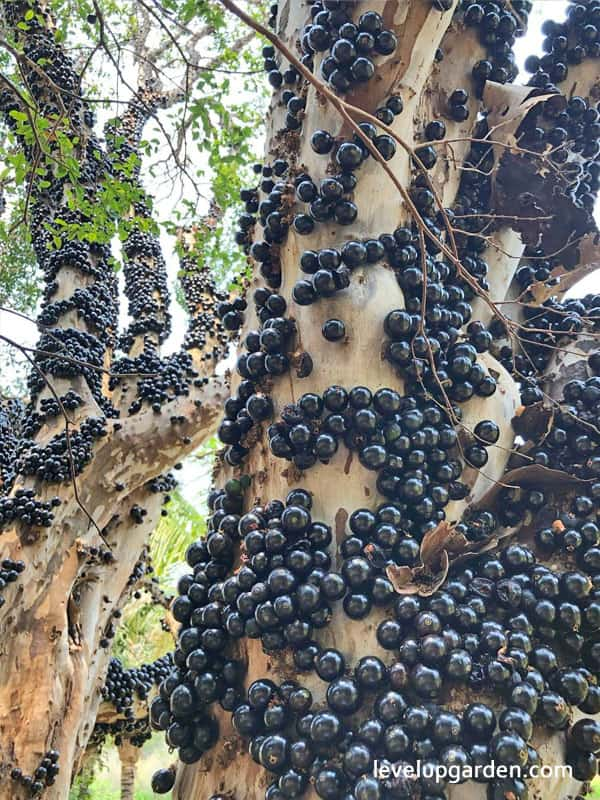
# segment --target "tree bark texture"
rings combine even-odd
[[[116,284],[108,246],[94,246],[81,234],[100,204],[101,183],[113,169],[91,129],[91,116],[81,96],[80,78],[54,36],[54,24],[44,7],[30,20],[28,4],[6,2],[0,7],[3,32],[15,44],[26,85],[45,113],[59,113],[64,135],[78,142],[74,152],[92,211],[73,211],[67,197],[76,177],[55,174],[63,156],[52,138],[48,158],[17,135],[29,164],[39,171],[32,174],[32,237],[45,284],[39,348],[31,358],[30,401],[21,420],[35,425],[18,443],[13,458],[1,461],[9,471],[8,494],[0,499],[4,511],[24,492],[32,492],[34,506],[56,499],[46,527],[8,513],[2,519],[1,557],[25,562],[25,571],[0,611],[0,798],[14,800],[31,796],[31,789],[10,773],[31,776],[50,749],[59,753],[59,771],[51,785],[44,787],[44,797],[65,800],[93,729],[110,654],[105,632],[132,589],[131,577],[158,520],[165,492],[151,481],[166,472],[215,432],[226,380],[210,377],[219,354],[215,339],[204,349],[196,339],[196,361],[183,350],[177,355],[195,381],[152,406],[141,398],[133,409],[143,374],[152,376],[166,367],[157,347],[168,324],[164,262],[156,238],[139,236],[133,250],[145,250],[146,258],[130,266],[139,283],[126,289],[146,302],[135,308],[139,322],[128,331],[124,348],[134,346],[151,360],[144,363],[115,358],[118,310]],[[91,416],[104,431],[94,444],[87,463],[77,464],[76,439]],[[69,221],[75,231],[53,247],[46,229],[57,217]],[[42,474],[53,446],[66,462],[63,479]],[[134,155],[141,133],[127,113],[123,121],[126,143]],[[0,104],[7,125],[21,102],[5,90]],[[67,412],[62,401],[72,391],[78,398],[75,408]],[[44,415],[42,403],[56,401],[58,414]],[[38,457],[39,470],[23,468],[24,458]],[[40,172],[48,179],[52,193],[38,183]],[[215,288],[205,280],[205,296],[209,301]]]
[[[118,749],[121,766],[121,779],[120,784],[121,792],[120,796],[121,800],[134,800],[134,790],[137,766],[140,756],[140,748],[137,747],[125,741]]]

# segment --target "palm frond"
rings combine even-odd
[[[164,589],[168,591],[174,591],[177,578],[181,571],[185,556],[185,552],[190,543],[204,535],[206,531],[206,517],[203,509],[199,511],[176,490],[168,507],[168,513],[167,517],[162,517],[150,540],[150,552],[155,573]]]
[[[161,518],[150,539],[150,552],[154,573],[164,591],[169,594],[175,594],[178,579],[187,569],[185,562],[185,552],[190,543],[205,535],[207,510],[205,498],[200,496],[197,504],[185,498],[179,489],[171,493],[167,516]],[[137,598],[133,597],[126,605],[113,647],[113,654],[121,659],[127,667],[154,660],[173,647],[172,635],[161,626],[165,613],[163,608],[148,602],[146,593]],[[216,444],[209,444],[200,458],[196,456],[187,462],[189,482],[206,489]]]

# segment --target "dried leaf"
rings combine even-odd
[[[440,568],[436,575],[429,581],[420,583],[420,589],[419,594],[426,597],[432,595],[444,582],[448,574],[450,563],[448,553],[445,549],[441,554],[440,561]]]
[[[453,526],[447,521],[442,521],[433,529],[427,532],[423,538],[421,545],[420,552],[421,559],[423,566],[431,572],[438,566],[443,553],[454,553],[461,552],[468,542],[464,535],[457,532]]]
[[[552,469],[536,464],[526,466],[513,469],[504,474],[501,483],[495,485],[475,503],[474,507],[493,511],[502,490],[507,487],[526,487],[556,489],[563,491],[565,488],[585,485],[586,481],[575,477],[563,471]]]
[[[515,84],[502,84],[491,81],[486,81],[483,97],[485,107],[489,110],[487,117],[489,127],[493,132],[489,139],[511,145],[516,145],[515,134],[520,124],[529,111],[540,103],[548,99],[552,95],[548,94],[530,96],[535,90],[531,87]],[[504,153],[504,149],[497,146],[494,149]]]
[[[567,270],[561,265],[552,270],[551,279],[560,278],[558,285],[554,280],[550,286],[548,281],[542,282],[538,281],[528,286],[528,291],[539,306],[552,296],[562,296],[582,279],[596,270],[600,268],[600,247],[599,234],[595,232],[584,237],[580,243],[576,246],[578,266],[574,269]]]
[[[396,592],[400,594],[415,594],[426,597],[432,595],[445,581],[448,573],[450,562],[448,554],[445,550],[441,553],[439,571],[434,575],[428,575],[422,565],[412,569],[406,566],[388,565],[386,573]]]
[[[406,586],[414,586],[413,581],[413,570],[407,566],[400,566],[393,564],[391,564],[386,567],[386,574],[397,593],[416,593],[416,586],[413,591],[405,592]]]
[[[417,594],[421,596],[428,596],[434,593],[444,581],[447,576],[450,564],[450,553],[455,554],[461,552],[467,544],[467,540],[462,534],[458,534],[447,521],[442,521],[432,530],[426,533],[421,544],[420,554],[421,563],[412,569],[406,566],[388,565],[386,573],[397,593],[404,594]]]
[[[450,535],[451,529],[450,523],[444,520],[438,524],[435,528],[426,532],[421,543],[420,552],[421,561],[425,565],[434,564],[439,558],[444,549],[444,546]]]
[[[551,431],[555,413],[553,405],[548,405],[543,401],[522,408],[522,411],[515,416],[512,421],[513,428],[518,435],[522,436],[525,441],[532,441],[536,443],[542,443]]]

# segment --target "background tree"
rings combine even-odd
[[[13,214],[23,213],[10,234],[30,226],[30,240],[45,281],[37,323],[41,336],[37,348],[25,348],[6,335],[3,340],[20,350],[30,365],[27,405],[7,401],[2,414],[2,652],[2,699],[0,791],[5,797],[66,796],[94,727],[110,655],[111,640],[121,609],[145,572],[144,553],[174,479],[166,471],[213,433],[224,380],[210,375],[229,338],[213,307],[224,298],[191,253],[182,262],[185,301],[190,305],[190,328],[185,348],[161,358],[159,351],[170,331],[168,277],[151,200],[142,186],[140,157],[160,157],[160,142],[142,138],[149,119],[163,135],[162,143],[172,146],[169,124],[190,132],[180,135],[174,156],[180,166],[166,180],[203,178],[197,167],[191,173],[191,141],[198,136],[207,157],[200,164],[217,204],[236,186],[231,174],[243,167],[252,116],[221,105],[234,75],[246,72],[251,85],[254,63],[243,56],[248,34],[238,36],[213,6],[165,11],[161,17],[136,5],[127,19],[120,9],[78,8],[59,31],[46,7],[9,3],[2,7],[3,40],[2,111],[7,133],[5,143],[7,200]],[[132,454],[132,432],[141,448],[146,434],[164,454],[146,475],[143,463],[154,461],[154,454],[136,458],[135,479],[101,468],[99,440],[105,445],[106,467],[121,446]],[[111,243],[122,241],[124,286],[135,321],[119,334],[119,291]],[[112,67],[113,87],[126,87],[125,102],[98,95],[105,84],[100,66],[94,74],[96,85],[83,84],[82,77],[98,54]],[[196,185],[170,220],[171,230],[197,216],[200,193]],[[203,231],[216,259],[221,252],[218,206]],[[95,37],[88,51],[76,35],[77,63],[65,53],[64,39],[87,28]],[[104,143],[91,130],[97,123],[91,106],[108,109]],[[94,464],[105,476],[97,497],[82,474]],[[224,277],[235,262],[223,248],[224,257],[214,270]],[[174,419],[159,413],[165,402],[171,407]],[[25,696],[36,694],[36,705],[26,708]],[[185,28],[175,40],[169,29],[173,25]]]

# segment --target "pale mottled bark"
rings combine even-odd
[[[126,740],[119,746],[118,750],[121,767],[120,786],[120,800],[134,800],[134,790],[137,767],[141,752],[139,748],[137,748]]]
[[[106,545],[77,503],[69,484],[58,491],[63,501],[57,509],[52,528],[39,529],[34,541],[25,541],[19,524],[2,532],[3,557],[22,558],[28,563],[24,579],[16,585],[14,597],[0,611],[0,799],[20,800],[19,787],[7,777],[12,765],[21,767],[25,773],[33,771],[49,747],[61,751],[60,771],[55,784],[46,791],[47,800],[65,800],[73,771],[77,766],[93,728],[110,651],[98,646],[114,610],[122,605],[128,591],[128,579],[159,517],[162,495],[149,493],[144,484],[172,466],[214,432],[221,410],[223,384],[217,380],[204,395],[202,389],[172,404],[160,415],[143,412],[125,421],[121,430],[114,430],[96,445],[93,461],[77,479],[80,500],[93,517],[116,558],[112,564],[89,567],[86,548]],[[149,511],[142,525],[133,525],[128,513],[133,505],[141,502]],[[186,415],[187,421],[179,426],[170,425],[169,413]],[[204,405],[196,407],[193,401],[202,397]],[[184,435],[191,439],[184,445]]]

